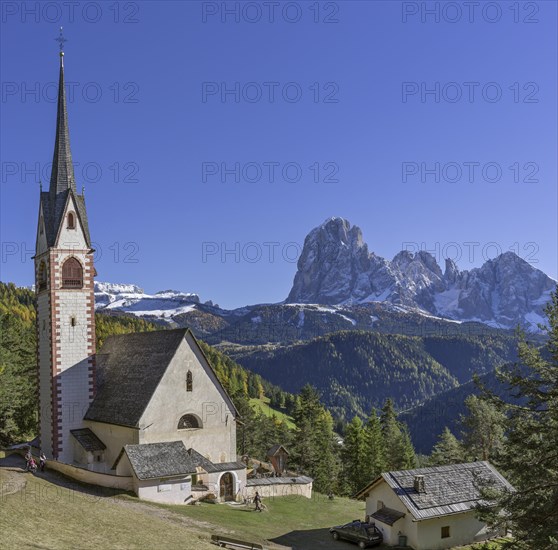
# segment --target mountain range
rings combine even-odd
[[[380,331],[393,331],[394,318],[400,326],[399,332],[430,324],[449,330],[448,323],[481,323],[485,327],[512,329],[519,325],[531,332],[539,332],[539,323],[544,323],[543,309],[556,285],[555,281],[511,251],[485,262],[481,267],[461,271],[452,260],[446,258],[443,272],[434,256],[425,251],[414,253],[405,250],[400,252],[390,261],[370,252],[358,226],[352,226],[344,218],[332,217],[311,231],[306,237],[292,288],[286,300],[280,303],[255,305],[229,310],[223,309],[209,301],[202,303],[198,295],[170,290],[150,295],[135,285],[95,283],[96,310],[126,313],[171,326],[190,326],[199,336],[242,343],[260,343],[311,338],[341,329],[356,329]]]

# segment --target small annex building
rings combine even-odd
[[[381,531],[387,545],[399,545],[400,536],[406,537],[406,544],[415,550],[440,550],[485,540],[505,533],[490,531],[486,524],[476,519],[474,509],[480,498],[478,486],[479,482],[493,483],[495,487],[510,491],[514,490],[508,481],[489,462],[473,462],[408,470],[384,472],[354,496],[366,502],[366,515]]]

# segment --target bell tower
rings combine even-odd
[[[41,191],[36,244],[35,267],[37,350],[39,381],[40,446],[48,458],[67,463],[73,462],[73,449],[70,430],[82,427],[82,419],[95,393],[95,340],[93,251],[90,240],[84,195],[77,192],[70,147],[67,109],[64,85],[64,59],[63,44],[65,40],[61,34],[58,100],[55,142],[49,191]]]

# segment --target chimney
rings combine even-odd
[[[425,487],[424,475],[415,475],[414,478],[414,488],[416,492],[420,493],[424,493],[426,492]]]

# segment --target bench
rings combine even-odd
[[[219,535],[212,535],[211,540],[220,547],[231,548],[235,549],[258,550],[264,550],[264,548],[261,544],[242,541]]]

